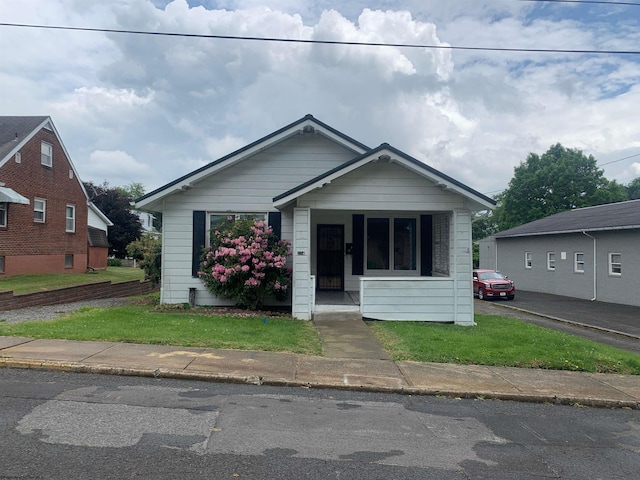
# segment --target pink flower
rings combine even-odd
[[[241,268],[242,271],[245,272],[249,271],[250,267],[247,265],[243,265]]]

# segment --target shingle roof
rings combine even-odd
[[[94,247],[110,247],[106,232],[102,230],[92,227],[88,227],[88,242],[89,246]]]
[[[499,238],[579,232],[586,231],[629,229],[640,228],[640,199],[582,208],[563,212],[494,234],[494,237]]]
[[[0,116],[0,160],[4,159],[13,149],[17,145],[28,136],[41,124],[49,117],[43,116]]]

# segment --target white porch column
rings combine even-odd
[[[454,210],[452,221],[452,262],[453,264],[452,275],[454,279],[455,323],[462,325],[475,325],[474,318],[474,309],[472,287],[472,238],[471,215],[470,211],[466,210]]]
[[[292,246],[293,266],[292,309],[292,314],[294,318],[305,320],[310,320],[311,316],[313,295],[313,286],[311,280],[310,257],[310,234],[310,208],[294,208],[293,229],[293,242]]]

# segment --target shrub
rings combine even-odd
[[[290,282],[290,273],[285,264],[290,253],[289,242],[276,239],[270,227],[265,225],[265,221],[255,221],[247,219],[236,220],[229,216],[211,235],[211,247],[205,249],[198,274],[209,291],[215,295],[236,301],[239,307],[257,309],[263,306],[265,298],[270,295],[281,301],[286,300]]]
[[[107,262],[107,266],[121,267],[122,266],[122,262],[121,259],[115,258],[108,258]]]
[[[149,234],[143,235],[140,239],[129,243],[126,248],[128,255],[137,260],[139,268],[143,269],[145,273],[145,279],[150,280],[153,285],[157,285],[160,281],[161,277],[161,235]]]

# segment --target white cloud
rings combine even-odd
[[[0,27],[0,48],[4,53],[0,73],[5,114],[51,115],[83,179],[116,185],[139,181],[152,190],[309,113],[372,147],[386,141],[484,193],[506,188],[515,166],[532,151],[541,153],[557,142],[580,149],[606,163],[639,151],[636,105],[640,104],[640,60],[633,56],[464,51],[443,49],[343,46],[59,31]],[[624,14],[595,17],[581,6],[539,6],[524,2],[409,0],[388,1],[286,0],[266,3],[258,0],[207,0],[194,8],[195,1],[131,0],[98,1],[78,0],[41,0],[35,9],[20,0],[1,0],[4,22],[33,23],[204,34],[432,45],[458,45],[535,48],[632,49],[640,42],[640,20]],[[605,174],[624,183],[639,175],[637,164],[630,160],[606,166]]]
[[[105,180],[112,186],[126,185],[132,182],[137,182],[139,178],[144,178],[150,173],[151,169],[150,165],[137,160],[126,152],[118,150],[113,151],[95,150],[89,156],[88,161],[83,163],[80,170],[80,174],[83,180],[95,179],[93,183],[101,183]]]

